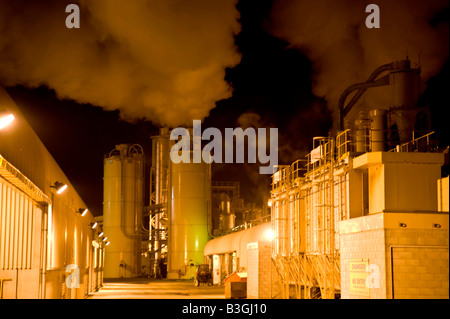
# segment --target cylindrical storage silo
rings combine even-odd
[[[195,273],[195,267],[189,267],[189,265],[197,265],[203,263],[204,258],[203,253],[204,246],[209,241],[208,230],[208,207],[211,195],[211,188],[210,165],[205,163],[180,163],[176,164],[171,161],[170,174],[170,200],[169,231],[168,260],[168,269],[167,278],[172,279],[185,278],[190,279]]]
[[[386,121],[386,110],[375,109],[370,111],[369,114],[371,121],[371,152],[381,151],[385,151],[385,139],[386,131],[385,127]]]
[[[137,277],[140,273],[140,252],[143,203],[143,163],[144,159],[141,147],[136,145],[131,146],[127,145],[117,145],[115,149],[104,159],[104,190],[103,213],[103,232],[110,244],[106,246],[104,272],[104,278],[128,278]]]

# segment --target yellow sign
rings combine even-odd
[[[369,275],[368,268],[368,260],[356,259],[352,259],[354,260],[349,260],[349,267],[350,289],[350,294],[363,297],[369,297],[369,287],[367,284],[367,279]]]

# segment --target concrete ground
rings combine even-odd
[[[212,286],[202,285],[198,287],[194,286],[193,281],[181,280],[172,280],[164,279],[160,280],[154,279],[112,279],[104,281],[103,287],[97,292],[90,294],[88,299],[225,299],[224,286]]]

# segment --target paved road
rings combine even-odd
[[[103,287],[97,292],[90,295],[87,299],[224,299],[224,286],[206,286],[194,287],[193,281],[177,280],[169,280],[165,279],[161,280],[151,279],[124,279],[120,280],[111,280],[104,282]]]

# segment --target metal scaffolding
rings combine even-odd
[[[342,209],[345,209],[345,200],[335,200],[336,194],[340,197],[341,191],[340,177],[335,175],[334,171],[335,163],[335,152],[334,139],[324,138],[315,138],[314,150],[307,156],[306,167],[304,161],[296,161],[290,166],[284,166],[273,176],[272,191],[272,221],[276,236],[273,251],[273,262],[278,273],[282,291],[282,298],[334,298],[340,289],[339,255],[335,222],[342,214]]]
[[[349,165],[352,158],[366,152],[372,152],[378,146],[372,137],[374,129],[367,125],[363,128],[368,132],[348,129],[339,133],[335,139],[322,137],[315,138],[312,152],[307,155],[306,161],[296,161],[292,165],[280,166],[278,171],[272,177],[271,203],[272,207],[272,224],[275,234],[272,258],[282,289],[282,298],[336,298],[340,293],[340,281],[339,222],[350,218],[350,203],[358,194],[350,194],[349,186],[361,181],[353,175],[351,183],[349,173],[352,169]],[[412,141],[399,145],[391,151],[431,151],[435,146],[432,137],[432,132],[415,139],[414,132]],[[353,209],[353,214],[367,214],[368,199],[362,191],[362,211]]]

